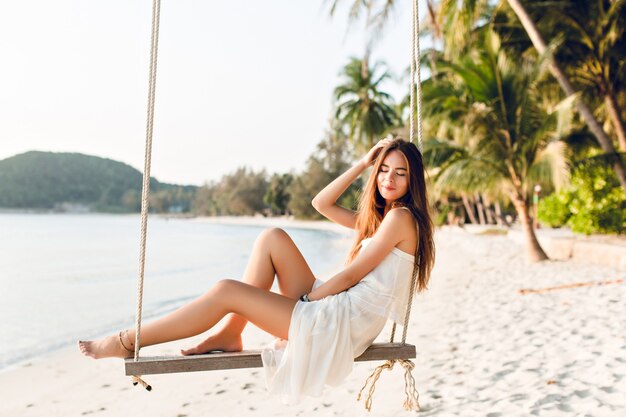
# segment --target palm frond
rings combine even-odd
[[[479,158],[467,157],[469,158],[459,159],[450,164],[436,176],[435,181],[442,186],[465,190],[469,192],[473,192],[491,188],[502,180],[502,176],[495,172],[492,168],[490,162]]]
[[[534,162],[529,168],[526,180],[527,184],[554,185],[558,191],[569,183],[570,173],[570,165],[568,157],[568,147],[563,141],[555,141],[550,143],[538,153]]]
[[[432,168],[440,168],[453,161],[459,159],[467,158],[468,156],[467,150],[449,141],[441,140],[432,137],[431,139],[424,141],[422,152],[425,163],[426,166]]]

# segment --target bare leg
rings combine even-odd
[[[212,350],[224,350],[228,351],[241,350],[241,334],[248,321],[280,338],[288,338],[288,323],[297,298],[301,295],[311,291],[315,279],[309,267],[294,243],[282,229],[270,229],[263,232],[256,241],[244,278],[244,283],[233,281],[222,281],[201,297],[162,318],[142,326],[141,345],[145,346],[188,337],[201,333],[211,328],[225,315],[232,311],[223,329],[196,347],[182,353],[186,354],[202,353]],[[85,355],[97,358],[106,357],[129,357],[133,355],[122,347],[118,334],[93,342],[79,342],[79,347]],[[265,303],[270,304],[284,305],[286,299],[289,306],[285,329],[279,322],[277,329],[264,319],[273,313],[263,311]],[[224,288],[239,288],[233,292],[242,292],[256,294],[247,301],[247,305],[242,307],[238,297],[226,292]],[[123,335],[123,343],[132,350],[135,336],[134,330],[127,330]],[[274,280],[275,274],[278,278],[279,289],[283,296],[269,292]],[[221,294],[222,298],[215,302],[215,293]],[[264,300],[259,302],[252,299],[256,297]],[[261,317],[250,317],[258,314]]]
[[[315,278],[309,266],[295,244],[286,232],[276,227],[262,232],[256,241],[243,278],[244,283],[269,291],[273,284],[275,276],[277,277],[279,290],[282,295],[296,300],[302,295],[311,291]],[[192,348],[180,351],[184,355],[200,354],[215,350],[230,351],[241,351],[243,347],[241,335],[248,322],[245,317],[235,314],[231,314],[227,318],[222,328],[217,331],[200,344]]]
[[[269,333],[281,338],[287,338],[291,316],[296,301],[288,297],[270,292],[242,282],[233,280],[223,280],[218,283],[209,291],[194,301],[159,319],[144,325],[141,332],[141,346],[147,346],[193,336],[201,333],[211,328],[216,324],[228,313],[235,313]],[[125,351],[120,345],[118,335],[113,335],[95,342],[79,342],[80,349],[84,354],[95,358],[116,357],[130,357],[130,353]],[[135,334],[134,330],[127,330],[128,340],[134,340]]]

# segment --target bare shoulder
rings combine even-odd
[[[408,209],[401,207],[391,209],[385,216],[383,220],[398,226],[401,227],[414,227],[415,223],[412,213]]]
[[[415,236],[416,231],[415,221],[412,214],[408,209],[402,208],[393,208],[385,215],[381,223],[380,229],[381,229],[387,232],[391,232],[397,236],[401,236],[401,240],[410,239],[411,236]]]
[[[398,237],[399,241],[395,246],[404,251],[410,253],[414,253],[417,243],[418,233],[415,220],[410,210],[403,208],[393,208],[385,216],[382,223],[387,223],[386,227]]]

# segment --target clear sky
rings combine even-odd
[[[300,171],[324,134],[332,113],[332,91],[340,81],[339,72],[351,56],[362,56],[366,45],[361,23],[354,23],[348,33],[345,11],[330,20],[324,0],[225,1],[197,0],[162,0],[152,173],[159,181],[200,185],[244,165],[273,172]],[[30,150],[85,153],[120,160],[142,170],[144,149],[151,8],[151,0],[32,0],[6,1],[0,4],[0,159]],[[372,60],[384,59],[398,77],[410,64],[410,0],[399,1],[389,26],[372,53]],[[397,99],[408,91],[408,86],[397,82],[385,86]]]

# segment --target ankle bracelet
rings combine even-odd
[[[120,331],[119,334],[119,339],[120,343],[125,350],[131,353],[134,353],[134,350],[132,350],[127,347],[126,346],[123,341],[122,334],[125,333],[127,334],[127,330],[126,332],[122,331]]]

